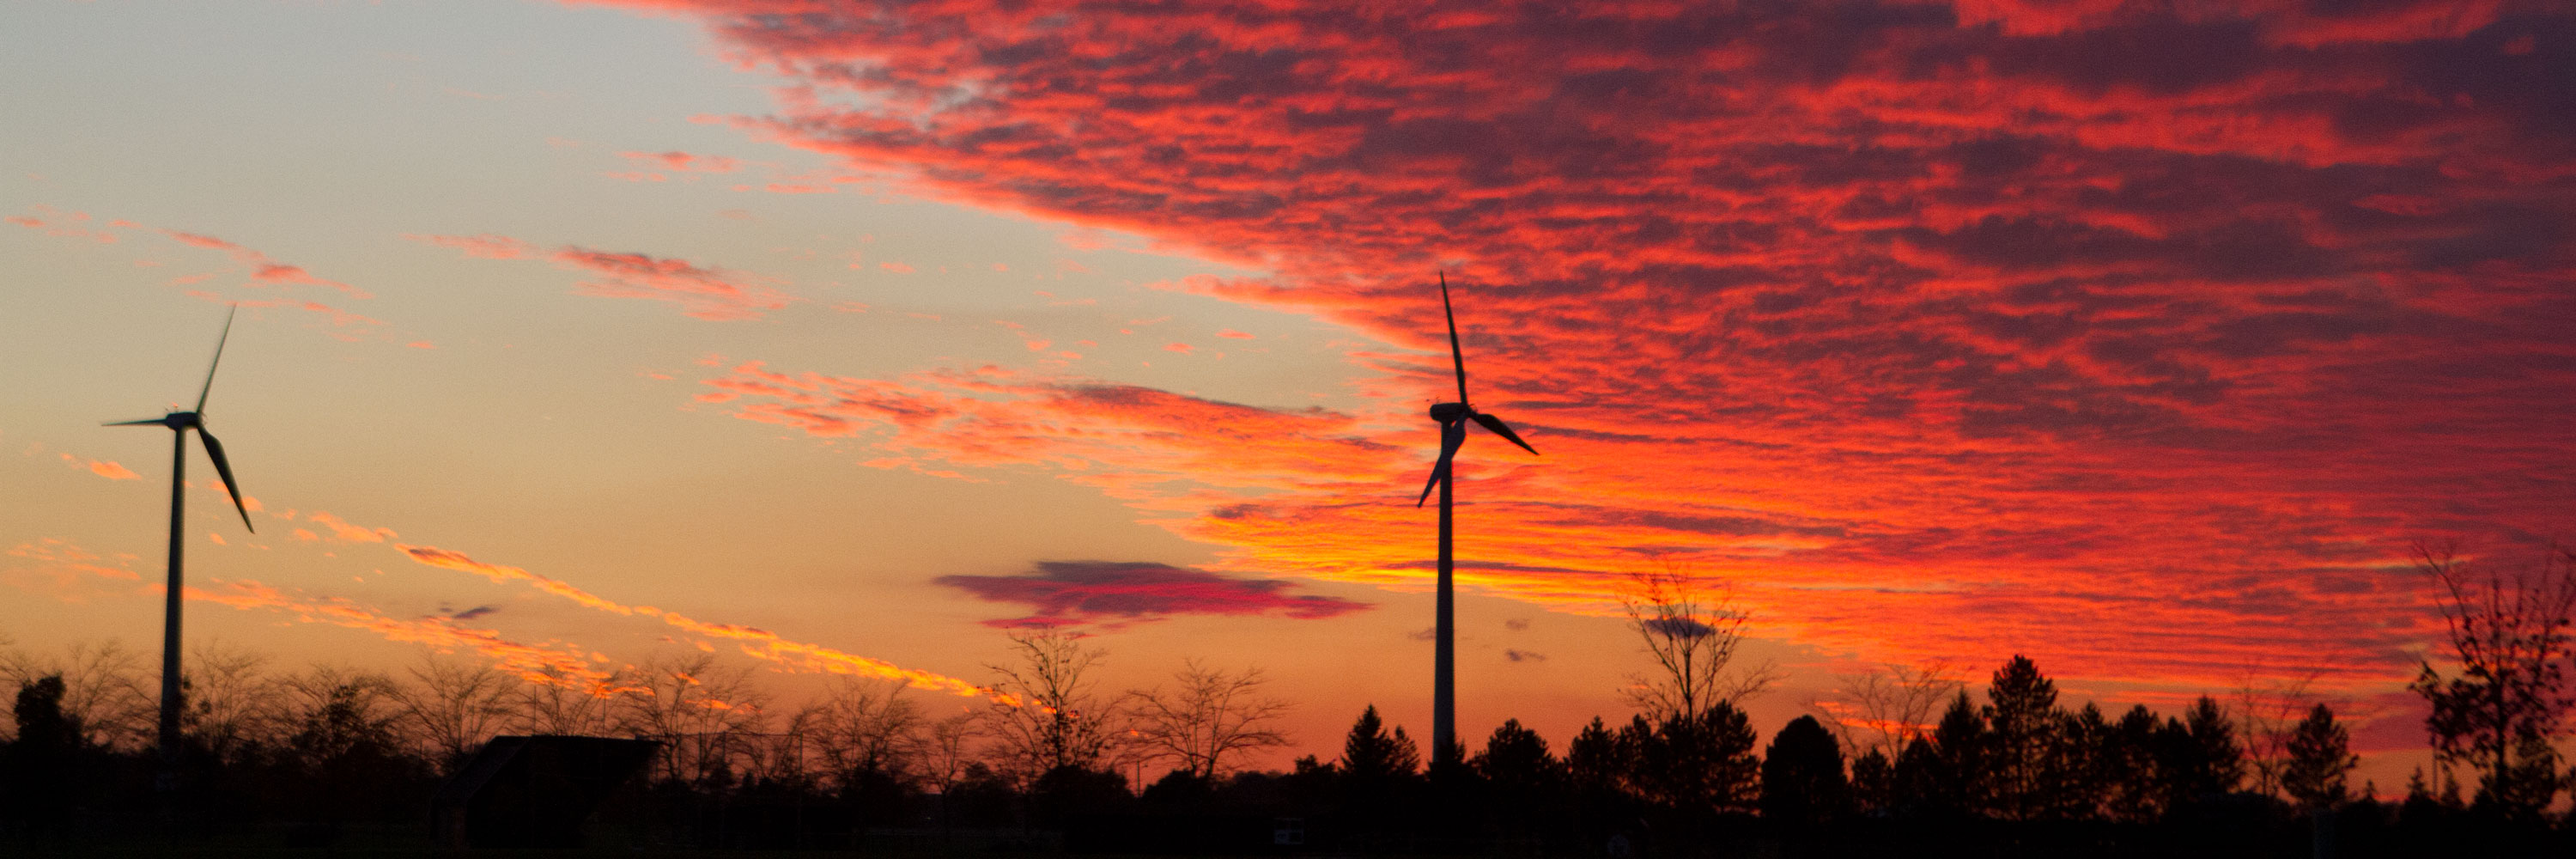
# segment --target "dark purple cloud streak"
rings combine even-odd
[[[1000,627],[1069,626],[1095,625],[1111,628],[1187,614],[1251,616],[1273,614],[1295,619],[1326,619],[1372,607],[1367,604],[1330,596],[1285,594],[1291,583],[1279,580],[1245,579],[1152,562],[1040,561],[1029,574],[1017,576],[942,576],[935,583],[960,589],[986,601],[1028,604],[1034,611],[1030,616],[985,622]]]

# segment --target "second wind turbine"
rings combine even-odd
[[[1441,453],[1417,503],[1418,508],[1436,487],[1439,493],[1432,757],[1434,766],[1460,764],[1455,729],[1453,555],[1453,458],[1466,439],[1465,421],[1471,420],[1536,456],[1537,452],[1494,415],[1477,412],[1469,403],[1462,351],[1443,271],[1440,276],[1440,287],[1459,395],[1458,402],[1434,404],[1428,412],[1441,427]]]

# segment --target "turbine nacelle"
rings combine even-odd
[[[194,411],[172,411],[162,418],[112,423],[106,426],[129,426],[152,425],[162,426],[175,430],[181,430],[189,428],[203,429],[202,415]]]
[[[217,350],[194,409],[169,411],[163,418],[107,423],[106,426],[161,426],[181,434],[181,444],[184,448],[184,434],[191,429],[196,430],[200,440],[246,528],[256,533],[247,515],[246,505],[240,494],[221,443],[206,429],[202,414],[234,315],[229,312],[223,336],[219,338]],[[174,470],[174,481],[179,478]]]
[[[1447,424],[1462,420],[1475,413],[1466,403],[1440,403],[1432,405],[1429,409],[1429,416],[1439,423]]]

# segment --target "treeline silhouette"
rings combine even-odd
[[[702,656],[648,662],[612,678],[615,692],[431,661],[398,677],[323,667],[279,674],[239,651],[200,650],[189,679],[185,766],[174,791],[156,801],[151,707],[138,661],[111,644],[50,663],[14,656],[13,732],[0,752],[0,822],[20,844],[100,840],[142,830],[253,844],[420,844],[431,791],[485,740],[504,733],[583,733],[661,741],[649,770],[603,815],[601,840],[629,846],[858,849],[919,854],[992,851],[1247,854],[1314,852],[1466,855],[1699,856],[1759,849],[1813,856],[1896,850],[1911,855],[2309,855],[2320,838],[2327,856],[2570,855],[2566,816],[2461,801],[2457,781],[2420,778],[2400,804],[2352,793],[2347,731],[2324,703],[2277,731],[2208,696],[2169,716],[2138,705],[2113,718],[2090,703],[2069,710],[2033,661],[2016,656],[1990,675],[1980,702],[1957,688],[1927,726],[1801,716],[1764,741],[1739,706],[1726,700],[1584,725],[1561,750],[1513,719],[1476,746],[1430,756],[1370,707],[1359,714],[1336,758],[1300,757],[1288,771],[1239,771],[1247,752],[1286,743],[1273,728],[1285,705],[1260,696],[1261,676],[1188,666],[1167,685],[1104,697],[1085,673],[1102,654],[1068,633],[1015,634],[1016,663],[996,667],[997,687],[1041,706],[998,707],[941,719],[895,687],[846,682],[795,708],[770,706],[742,673]],[[1916,696],[1950,688],[1921,676],[1900,691]]]
[[[2576,856],[2576,823],[2558,800],[2576,780],[2557,748],[2576,723],[2576,551],[2553,549],[2537,567],[2470,566],[2445,549],[2418,547],[2450,641],[2440,668],[2428,656],[2408,688],[2425,701],[2433,767],[2416,770],[2398,803],[2351,784],[2350,730],[2299,681],[2247,686],[2164,714],[2140,704],[2113,715],[2090,702],[2069,708],[2033,660],[2014,655],[1973,692],[1939,662],[1852,675],[1765,741],[1740,705],[1782,679],[1775,666],[1736,660],[1748,614],[1676,567],[1637,575],[1626,616],[1651,669],[1624,684],[1635,712],[1616,722],[1595,717],[1558,749],[1517,720],[1506,720],[1476,748],[1423,749],[1370,706],[1361,710],[1334,758],[1300,757],[1286,771],[1246,771],[1255,753],[1291,745],[1279,727],[1291,703],[1267,696],[1262,672],[1187,663],[1160,685],[1106,694],[1095,683],[1103,651],[1077,631],[1045,629],[1012,632],[1008,659],[988,666],[994,701],[947,712],[895,685],[841,680],[800,705],[771,702],[746,672],[697,651],[573,677],[428,661],[397,676],[327,667],[279,673],[254,653],[200,646],[187,663],[179,766],[166,772],[153,754],[156,706],[141,659],[111,643],[48,660],[0,647],[0,682],[16,691],[0,756],[0,847],[73,845],[142,837],[245,844],[424,845],[432,794],[497,735],[567,735],[652,740],[648,764],[598,815],[595,842],[623,849],[808,848],[895,854],[1020,853],[1672,856],[1761,855],[2400,856]]]

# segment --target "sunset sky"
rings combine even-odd
[[[1789,682],[1751,706],[1765,735],[1862,666],[1949,658],[1974,680],[2026,653],[2077,703],[2176,705],[2247,681],[2303,677],[2353,719],[2383,791],[2424,755],[2419,705],[2401,688],[2440,626],[2407,547],[2427,539],[2514,564],[2576,524],[2576,14],[2543,2],[2144,4],[2090,0],[1606,5],[1011,2],[41,2],[0,4],[0,260],[0,636],[38,653],[106,639],[157,649],[169,440],[159,428],[101,428],[192,400],[230,302],[243,307],[206,412],[256,510],[245,534],[201,454],[189,463],[190,639],[395,671],[433,652],[512,667],[615,666],[710,647],[793,701],[836,669],[983,683],[1014,625],[1061,622],[1097,635],[1108,690],[1151,684],[1190,658],[1265,669],[1296,710],[1294,752],[1329,756],[1365,704],[1428,736],[1433,510],[1413,506],[1438,440],[1424,407],[1451,398],[1434,272],[1449,272],[1478,407],[1507,418],[1543,457],[1477,434],[1460,457],[1460,734],[1474,742],[1513,716],[1560,743],[1591,715],[1625,718],[1621,676],[1646,667],[1615,615],[1629,573],[1672,567],[1733,587]],[[936,709],[975,703],[933,687],[914,693]]]

